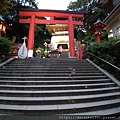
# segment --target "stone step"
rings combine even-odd
[[[39,90],[35,91],[31,90],[0,90],[0,95],[2,96],[6,96],[9,97],[7,96],[11,97],[12,96],[27,97],[25,96],[30,97],[43,97],[50,96],[48,97],[55,96],[66,96],[81,95],[92,95],[96,94],[111,93],[120,92],[120,88],[116,86],[116,87],[99,88],[95,88],[93,89],[94,88],[89,89],[91,88],[87,89],[76,89],[72,90],[74,89],[70,90]]]
[[[29,58],[25,59],[16,59],[13,61],[10,62],[19,63],[25,63],[30,62],[34,63],[39,62],[37,63],[41,62],[39,63],[43,62],[47,62],[49,63],[53,62],[51,63],[58,62],[70,62],[68,63],[72,62],[70,63],[74,62],[87,63],[88,63],[85,59],[81,60],[77,60],[76,58],[66,59],[59,59],[55,58],[57,59],[53,58],[55,59],[45,58],[46,59],[40,58]]]
[[[82,118],[87,119],[87,118],[90,119],[97,119],[101,120],[106,119],[110,119],[114,120],[119,119],[120,111],[120,107],[115,107],[117,108],[112,108],[108,109],[95,111],[89,112],[80,113],[79,111],[79,113],[69,114],[70,116],[74,116],[72,115],[77,116],[76,118],[80,119],[84,119]],[[108,116],[109,115],[111,116]]]
[[[78,65],[82,66],[80,65],[87,65],[92,66],[89,62],[85,61],[87,62],[83,61],[85,62],[77,61],[72,62],[74,61],[69,62],[71,61],[54,61],[56,62],[52,61],[48,62],[49,61],[38,61],[32,62],[34,61],[30,62],[25,61],[24,63],[28,65],[29,65],[31,62],[33,66],[33,64],[40,66],[39,65],[45,66],[43,65],[51,65],[55,66],[59,64],[62,65],[71,65],[69,66],[76,65],[74,66]],[[23,67],[23,62],[15,61],[17,62],[13,61],[15,62],[11,62],[5,65],[6,66],[7,65],[12,66],[13,65],[14,66],[15,65],[19,66],[17,65],[22,65]]]
[[[30,63],[28,64],[24,64],[26,65],[20,64],[15,64],[11,65],[13,64],[7,64],[3,66],[6,67],[18,67],[23,66],[21,67],[28,66],[34,67],[32,66],[38,67],[36,66],[43,67],[47,67],[52,66],[50,67],[55,67],[55,68],[59,66],[60,67],[80,67],[78,66],[83,67],[89,67],[87,66],[91,67],[95,67],[90,64],[85,63],[87,64],[78,64],[80,63],[72,64],[74,63],[70,64],[65,63],[67,64],[63,63],[65,64],[61,63],[63,64],[55,63],[57,64],[47,64],[41,63],[37,64],[39,63],[34,64]]]
[[[26,64],[26,62],[24,66],[23,64],[12,64],[14,65],[10,64],[7,64],[1,67],[4,67],[2,68],[7,67],[14,67],[12,68],[17,67],[21,67],[19,66],[23,67],[26,66],[25,67],[29,66],[27,67],[31,66],[29,67],[35,67],[33,66],[38,67],[36,66],[41,67],[50,67],[57,68],[59,65],[60,68],[65,67],[65,68],[68,67],[95,67],[93,65],[89,64],[85,63],[87,64],[78,64],[80,63],[73,64],[75,63],[68,64],[66,63],[62,64],[56,63],[58,64],[51,64],[53,63],[49,64],[45,64],[39,63],[40,64],[36,63],[38,64],[31,64],[33,63]]]
[[[0,89],[13,90],[59,90],[63,89],[63,90],[78,89],[84,89],[97,88],[110,87],[114,87],[115,85],[115,83],[101,83],[97,84],[73,84],[69,85],[71,84],[65,85],[0,85]]]
[[[88,95],[72,96],[59,96],[55,97],[57,96],[45,97],[10,97],[0,96],[0,104],[9,104],[13,105],[11,104],[18,105],[54,105],[63,104],[78,103],[94,102],[108,100],[116,99],[120,98],[120,92],[115,92],[117,93],[109,93],[105,94],[107,93],[101,94]]]
[[[13,68],[17,69],[21,68],[22,69],[32,69],[30,68],[36,69],[34,68],[43,69],[50,69],[54,70],[59,69],[64,70],[68,70],[71,69],[69,70],[78,69],[91,69],[89,68],[93,69],[95,67],[90,66],[92,67],[87,66],[83,66],[82,68],[82,66],[74,67],[70,67],[66,66],[62,67],[58,66],[55,67],[51,66],[42,66],[44,67],[36,66],[32,66],[29,65],[25,66],[11,66],[13,67],[9,66],[5,66],[2,68],[11,68],[15,69]]]
[[[49,76],[47,77],[52,76],[58,76],[56,77],[61,76],[65,76],[63,77],[68,76],[101,76],[104,74],[102,73],[76,73],[73,71],[70,73],[65,74],[67,73],[31,73],[33,72],[29,73],[18,73],[20,74],[14,73],[0,73],[0,76],[4,76],[2,75],[7,76],[23,76],[21,77],[26,76],[32,77],[31,76],[33,77],[38,76],[47,76],[45,77]]]
[[[35,69],[34,70],[23,70],[23,69],[15,69],[11,71],[11,70],[8,70],[6,71],[6,70],[2,70],[1,68],[0,73],[5,73],[6,74],[6,73],[15,73],[15,74],[24,73],[28,74],[28,73],[34,73],[34,74],[37,74],[37,73],[43,73],[44,74],[44,73],[52,73],[53,74],[53,73],[71,73],[72,72],[71,70],[66,70],[66,71],[61,70],[61,71],[51,71],[51,70],[45,70],[44,72],[43,70],[39,69],[39,70],[35,70]],[[79,71],[75,69],[75,73],[100,73],[100,71],[99,70],[82,70],[82,71]],[[74,71],[73,72],[74,72]]]
[[[110,76],[110,78],[98,70],[98,68],[87,60],[65,59],[50,58],[42,59],[31,58],[22,60],[21,59],[17,59],[5,65],[0,68],[0,114],[13,114],[36,115],[56,115],[60,114],[64,115],[75,114],[86,114],[91,112],[91,114],[96,112],[102,115],[101,111],[109,111],[109,114],[116,114],[120,113],[119,109],[120,105],[120,87],[114,81]],[[117,112],[111,112],[112,109]]]
[[[2,70],[11,71],[54,71],[52,72],[57,71],[70,71],[74,70],[74,69],[64,68],[66,69],[61,68],[63,69],[55,68],[57,69],[45,68],[32,68],[28,69],[22,68],[16,68],[18,69],[14,68],[2,68]],[[88,69],[84,68],[75,68],[75,72],[76,71],[87,71],[85,72],[90,71],[91,71],[91,72],[96,70],[97,72],[98,70],[99,69],[91,68],[86,68]]]
[[[43,64],[47,63],[45,64],[51,64],[51,63],[55,64],[59,62],[60,64],[64,63],[62,64],[67,63],[67,64],[74,63],[78,63],[83,64],[81,63],[86,64],[84,63],[91,64],[89,62],[84,59],[83,60],[69,59],[46,59],[48,58],[42,59],[37,59],[33,58],[32,60],[25,59],[23,60],[19,59],[21,60],[17,59],[8,63],[8,64],[12,64],[10,63],[14,64],[18,64],[19,62],[19,64],[28,63],[34,63],[32,64],[41,63],[45,63]]]
[[[10,79],[14,80],[18,79],[16,80],[26,80],[24,81],[28,80],[32,80],[30,79],[35,80],[78,80],[91,79],[105,79],[109,77],[106,76],[64,76],[60,77],[62,76],[56,77],[58,76],[50,77],[42,77],[44,76],[38,77],[21,77],[17,76],[19,77],[13,76],[8,76],[10,77],[6,76],[0,76],[0,80],[8,80],[6,79],[10,80]]]
[[[78,61],[72,62],[74,61],[71,62],[67,61],[69,62],[65,61],[60,61],[52,62],[46,61],[48,62],[35,61],[37,62],[23,62],[25,63],[21,62],[21,63],[18,62],[14,63],[16,62],[9,63],[3,66],[6,66],[4,67],[9,66],[13,67],[20,66],[25,66],[23,65],[28,66],[34,66],[32,65],[37,66],[44,67],[44,66],[48,67],[46,66],[53,66],[54,67],[58,66],[61,67],[59,66],[63,67],[65,66],[66,67],[70,67],[74,66],[77,67],[78,65],[84,67],[82,66],[88,67],[86,66],[95,67],[93,65],[88,62],[76,62]]]
[[[2,114],[7,113],[21,114],[38,115],[46,115],[65,114],[70,113],[68,114],[77,113],[79,112],[82,113],[90,111],[93,112],[93,111],[109,109],[116,107],[120,104],[120,100],[119,98],[117,99],[111,100],[107,100],[96,102],[79,103],[67,104],[51,105],[10,105],[0,104],[0,111]]]
[[[0,80],[1,85],[2,84],[13,85],[20,85],[18,84],[23,85],[37,85],[35,84],[40,85],[45,85],[43,84],[47,85],[45,84],[49,85],[53,85],[68,84],[87,84],[92,83],[90,84],[99,83],[107,83],[112,81],[109,79],[99,79],[85,80],[58,80],[60,81],[56,80],[52,81],[54,80],[49,81],[51,80],[46,81],[48,80],[44,81],[46,80],[43,81],[39,80],[33,81],[32,79],[27,81],[21,80]]]

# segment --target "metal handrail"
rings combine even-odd
[[[120,71],[120,68],[114,65],[103,59],[89,52],[86,52],[89,54],[102,61],[108,64],[116,69]]]

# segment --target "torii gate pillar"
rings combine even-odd
[[[69,20],[68,24],[69,28],[68,27],[69,35],[69,45],[70,57],[75,57],[75,51],[74,40],[74,36],[73,23],[72,16],[69,16],[68,20]]]
[[[34,13],[31,17],[30,21],[30,25],[28,39],[28,57],[33,57],[33,53],[34,43],[34,29],[35,25],[34,27],[35,21],[35,17]]]

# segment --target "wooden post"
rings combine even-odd
[[[82,46],[83,45],[79,44],[79,60],[82,60]]]

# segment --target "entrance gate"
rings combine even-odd
[[[74,39],[74,34],[73,25],[76,25],[83,26],[83,24],[82,20],[84,16],[84,13],[83,12],[69,11],[50,10],[36,10],[26,9],[28,10],[24,9],[20,9],[19,11],[19,15],[22,17],[30,17],[26,19],[20,18],[19,23],[28,24],[30,24],[29,30],[28,41],[28,57],[33,57],[34,40],[34,30],[35,24],[66,24],[68,25],[69,39],[69,47],[70,57],[74,57],[75,56]],[[50,20],[47,20],[39,19],[36,17],[50,17]],[[54,18],[64,18],[67,20],[57,20]],[[76,21],[76,18],[80,20],[78,21]]]

